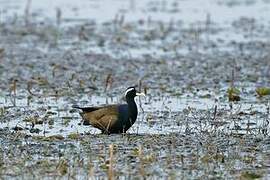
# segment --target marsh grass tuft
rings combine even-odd
[[[61,176],[65,176],[63,175],[67,174],[68,170],[69,167],[68,162],[67,160],[61,159],[58,164],[57,167],[57,169]]]
[[[256,92],[259,97],[267,96],[270,95],[270,87],[260,87],[256,89]]]
[[[109,163],[108,174],[108,178],[109,180],[113,180],[115,179],[114,174],[114,146],[115,145],[111,144],[109,146]]]

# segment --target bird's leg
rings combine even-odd
[[[109,131],[105,130],[102,130],[101,134],[104,134],[109,135],[110,134]]]
[[[123,127],[122,134],[125,134],[126,133],[125,126],[124,124]]]
[[[108,132],[111,124],[112,119],[110,119],[106,129],[107,133]]]
[[[90,125],[90,123],[88,121],[84,120],[83,123],[83,125]]]

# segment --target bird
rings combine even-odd
[[[96,107],[81,107],[74,105],[73,108],[79,109],[82,111],[80,114],[83,120],[83,125],[92,125],[92,126],[101,130],[103,134],[113,134],[126,133],[126,132],[135,122],[137,118],[138,113],[137,106],[134,99],[137,96],[145,96],[145,94],[137,91],[135,87],[131,86],[126,89],[125,94],[126,104],[118,104],[108,105]]]

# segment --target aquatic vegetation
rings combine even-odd
[[[231,87],[227,90],[228,96],[229,101],[240,101],[240,90],[234,87]]]
[[[58,164],[57,167],[56,167],[61,176],[65,175],[68,171],[69,165],[68,167],[68,162],[66,161],[67,160],[61,159]]]
[[[19,5],[25,1],[14,2],[14,7],[1,0],[1,7],[6,10],[0,12],[0,142],[0,174],[2,178],[43,179],[127,179],[131,177],[137,179],[191,179],[248,179],[267,178],[269,174],[269,116],[269,98],[263,96],[269,95],[269,44],[268,40],[269,26],[265,13],[270,7],[265,1],[244,2],[203,1],[198,9],[198,1],[125,1],[119,0],[112,6],[104,7],[103,0],[95,1],[64,2],[67,6],[62,6],[63,1],[56,1],[51,5],[56,7],[47,9],[29,0],[26,4]],[[136,99],[139,113],[136,123],[126,133],[117,135],[104,135],[90,126],[83,126],[78,110],[71,108],[74,104],[83,106],[101,106],[105,104],[116,104],[125,101],[120,93],[131,85],[137,85],[138,90],[145,93],[148,97]],[[232,17],[222,13],[224,9],[230,8],[234,13]],[[254,97],[255,91],[259,97],[264,97],[259,99]],[[260,11],[262,6],[266,11]],[[250,17],[250,10],[254,16]]]
[[[260,97],[261,97],[265,96],[270,95],[270,88],[266,87],[259,87],[261,88],[257,88],[256,91],[257,95]]]

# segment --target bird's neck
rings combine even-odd
[[[127,99],[128,109],[128,113],[129,117],[133,124],[136,120],[137,116],[138,113],[137,110],[137,106],[135,102],[134,98],[132,99]]]

